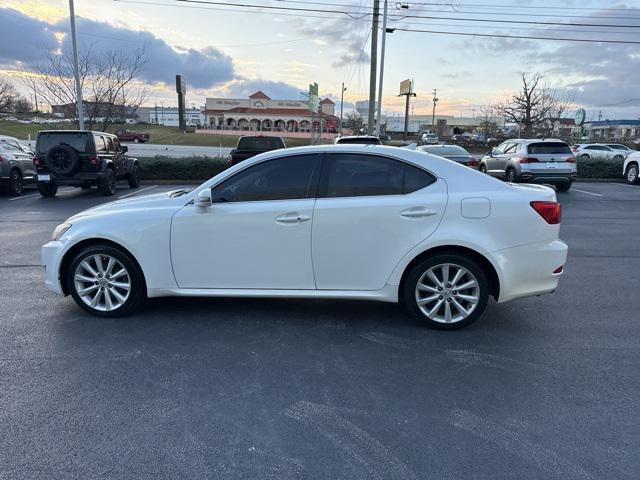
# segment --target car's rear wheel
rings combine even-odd
[[[510,183],[515,183],[517,180],[516,173],[514,169],[513,168],[509,168],[506,172],[506,181]]]
[[[116,317],[128,314],[140,305],[146,297],[144,277],[139,267],[129,254],[117,248],[106,245],[94,245],[83,250],[74,257],[67,272],[67,286],[77,304],[91,314],[102,317]]]
[[[486,275],[476,262],[466,257],[456,254],[440,254],[416,264],[408,274],[405,281],[402,294],[404,303],[411,313],[432,328],[449,330],[461,328],[469,325],[479,318],[485,310],[489,294],[489,285]]]
[[[54,182],[37,182],[37,186],[38,190],[42,197],[54,197],[57,192],[57,184]]]
[[[578,156],[578,160],[582,160],[585,161],[590,159],[590,155],[588,154],[582,154]]]
[[[141,170],[140,168],[137,164],[133,166],[133,167],[127,178],[128,182],[130,188],[135,188],[139,187],[141,179]]]
[[[115,172],[111,168],[107,168],[100,180],[98,187],[101,194],[106,196],[110,196],[116,194],[116,179]]]
[[[622,155],[615,155],[613,158],[614,161],[622,161],[624,160],[624,156]]]
[[[10,173],[10,183],[9,185],[11,194],[16,195],[21,195],[23,191],[23,178],[22,174],[18,169],[14,168]]]
[[[568,181],[570,182],[561,183],[557,185],[556,186],[556,190],[560,192],[565,192],[569,191],[572,185],[572,182]]]
[[[630,163],[627,168],[625,176],[628,183],[632,185],[636,185],[640,184],[640,180],[638,168],[638,164],[634,163]]]

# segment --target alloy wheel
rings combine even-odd
[[[465,319],[474,311],[480,300],[480,288],[478,280],[468,269],[456,264],[447,263],[433,266],[423,273],[417,283],[415,291],[415,299],[420,310],[424,315],[435,322],[449,324],[459,322]]]
[[[628,168],[627,173],[627,180],[628,182],[633,184],[634,183],[638,180],[638,168],[634,165],[632,165]]]
[[[16,195],[21,195],[23,191],[23,186],[22,175],[17,171],[13,171],[11,175],[11,184],[12,192]]]
[[[106,312],[112,311],[122,307],[129,297],[131,290],[131,278],[129,273],[122,263],[112,256],[103,254],[94,254],[83,259],[78,265],[74,273],[74,284],[77,294],[84,303],[93,309]]]

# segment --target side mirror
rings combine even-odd
[[[121,153],[127,153],[128,151],[128,146],[124,145],[121,145]]]
[[[202,209],[206,209],[210,208],[212,204],[211,191],[210,189],[204,189],[197,194],[194,200],[195,207]]]

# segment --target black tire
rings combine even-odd
[[[627,181],[627,183],[632,185],[636,185],[640,184],[640,176],[639,167],[637,163],[633,162],[628,165],[625,173],[625,177]]]
[[[135,143],[139,143],[142,141],[137,137],[135,137],[133,141]]]
[[[559,192],[565,192],[569,191],[572,185],[572,182],[564,182],[566,183],[561,183],[557,185],[556,186],[556,190]]]
[[[140,184],[141,178],[141,172],[142,174],[140,167],[136,164],[135,163],[127,177],[129,188],[138,188]]]
[[[56,145],[48,150],[45,157],[45,163],[49,170],[55,174],[60,176],[71,175],[80,167],[80,160],[79,153],[72,147],[65,145]]]
[[[487,172],[486,165],[482,164],[481,164],[479,168],[479,171],[482,173],[486,174]]]
[[[582,154],[577,157],[578,162],[580,160],[586,161],[590,159],[590,155],[588,154]]]
[[[143,273],[135,260],[126,252],[118,248],[108,245],[93,245],[82,250],[73,258],[67,271],[66,279],[68,290],[78,305],[86,311],[98,317],[121,317],[129,314],[141,305],[146,298],[146,286]],[[122,264],[126,270],[128,279],[131,286],[127,300],[119,307],[109,311],[100,310],[92,307],[85,302],[78,293],[74,279],[76,270],[78,266],[83,260],[91,258],[96,255],[107,255],[114,258]]]
[[[505,180],[510,183],[515,183],[517,182],[517,178],[515,169],[509,167],[506,171],[505,176]]]
[[[615,161],[622,161],[624,160],[624,156],[622,155],[615,155],[613,159]]]
[[[98,189],[102,195],[107,196],[113,196],[116,192],[116,179],[115,172],[111,168],[107,168],[100,180],[98,185]]]
[[[57,192],[57,184],[54,182],[37,182],[37,186],[38,190],[42,197],[54,197]]]
[[[23,192],[23,177],[21,172],[17,168],[13,168],[10,173],[10,179],[9,186],[11,195],[20,196]]]
[[[442,253],[417,263],[408,273],[403,285],[403,290],[400,294],[404,305],[412,315],[431,328],[443,330],[453,330],[466,327],[481,317],[486,308],[489,295],[489,283],[483,270],[474,260],[456,253]],[[464,318],[454,322],[446,323],[429,318],[419,307],[416,293],[417,285],[422,276],[431,268],[444,264],[448,264],[464,268],[474,276],[477,284],[478,292],[478,300],[470,314]],[[443,303],[436,313],[447,306]],[[446,296],[444,291],[442,297]]]

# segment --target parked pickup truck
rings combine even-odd
[[[116,132],[116,137],[117,135],[118,140],[123,141],[138,143],[144,143],[148,141],[150,137],[148,133],[130,131],[130,130],[123,129]]]
[[[269,151],[285,148],[287,147],[281,137],[249,136],[241,136],[238,141],[237,147],[231,151],[231,158],[230,165],[234,165],[253,156]]]

